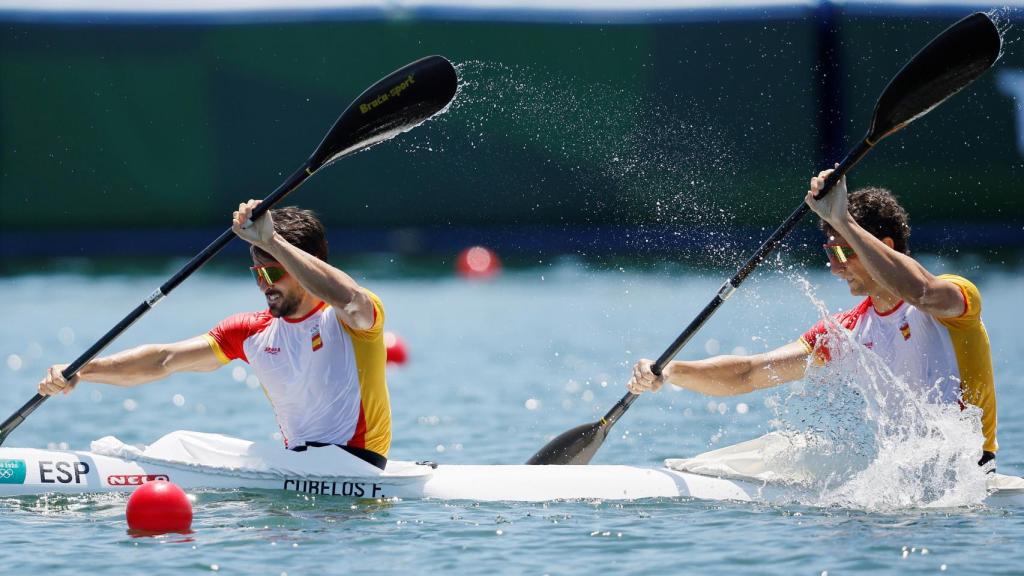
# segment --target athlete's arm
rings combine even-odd
[[[647,391],[657,391],[665,381],[682,388],[714,396],[728,396],[737,395],[775,386],[802,378],[806,371],[808,353],[806,347],[799,340],[765,353],[748,356],[718,356],[698,361],[674,361],[669,363],[659,379],[651,370],[652,361],[645,359],[639,361],[634,367],[633,375],[626,388],[637,395]]]
[[[964,314],[966,305],[959,287],[951,282],[934,276],[913,258],[899,252],[861,227],[849,213],[845,177],[839,181],[832,192],[823,198],[815,200],[814,196],[823,186],[824,180],[833,170],[825,170],[812,180],[806,199],[807,204],[849,243],[868,273],[887,290],[926,313],[939,318],[956,317]]]
[[[260,203],[257,199],[240,205],[233,215],[232,227],[237,235],[271,255],[310,293],[332,306],[340,320],[353,329],[366,330],[372,327],[375,319],[373,301],[352,277],[340,270],[292,245],[274,231],[272,217],[269,212],[260,217],[250,228],[242,229],[252,211]]]
[[[56,365],[49,368],[47,375],[38,385],[38,393],[47,396],[62,392],[66,394],[71,392],[80,380],[129,387],[160,379],[176,372],[188,371],[201,372],[211,371],[220,367],[222,363],[204,336],[200,336],[175,343],[144,345],[106,357],[94,359],[81,368],[76,376],[69,381],[64,379],[61,372],[68,365]]]

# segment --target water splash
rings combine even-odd
[[[1019,41],[1019,36],[1010,36],[1010,33],[1013,28],[1013,21],[1020,18],[1022,12],[1019,8],[1008,6],[1004,6],[990,10],[985,13],[995,25],[1001,40],[1000,50],[997,57],[997,61],[1001,59],[1004,55],[1008,45]]]
[[[855,342],[849,332],[837,325],[804,278],[795,280],[825,319],[832,360],[823,366],[809,366],[805,379],[790,388],[790,395],[777,404],[774,426],[794,440],[790,451],[781,456],[799,465],[792,478],[811,489],[814,495],[803,504],[883,511],[928,507],[955,507],[981,504],[987,494],[984,470],[977,465],[983,441],[979,409],[928,401],[934,391],[911,385],[892,373],[879,356]]]
[[[541,212],[561,205],[570,196],[579,204],[574,209],[580,220],[572,224],[615,224],[638,229],[630,238],[631,249],[646,252],[653,234],[692,235],[695,228],[711,232],[729,230],[735,213],[715,205],[716,188],[735,173],[738,156],[716,129],[712,119],[704,117],[691,102],[673,97],[668,104],[650,95],[638,78],[614,78],[603,82],[563,76],[542,68],[481,61],[467,61],[456,64],[460,84],[457,97],[445,115],[398,143],[402,150],[435,166],[442,164],[455,171],[463,184],[485,192],[516,186],[530,212]],[[493,183],[494,166],[502,166],[508,181]],[[565,209],[552,209],[550,213],[562,213]]]

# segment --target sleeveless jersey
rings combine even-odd
[[[952,282],[960,289],[964,302],[964,312],[956,318],[936,318],[903,301],[899,302],[892,310],[882,313],[876,311],[869,297],[854,309],[834,316],[835,323],[850,331],[855,341],[876,353],[894,373],[926,395],[930,401],[949,403],[966,402],[983,409],[982,427],[985,438],[984,450],[994,452],[998,450],[996,402],[989,338],[981,318],[981,296],[975,285],[962,277],[942,274],[939,278]],[[825,321],[820,321],[802,336],[801,341],[818,362],[826,362],[831,358]]]
[[[306,442],[317,442],[362,448],[387,457],[391,441],[391,418],[389,397],[385,379],[386,349],[383,339],[384,312],[379,297],[367,291],[374,306],[374,325],[366,330],[355,330],[340,321],[332,308],[322,302],[306,316],[298,319],[274,318],[267,310],[234,315],[222,321],[205,336],[222,363],[239,358],[250,364],[274,410],[287,448],[304,446]]]

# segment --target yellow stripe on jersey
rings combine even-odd
[[[983,409],[982,427],[985,438],[984,450],[994,452],[998,451],[997,432],[997,407],[989,337],[981,318],[982,302],[980,292],[974,284],[960,276],[948,274],[938,278],[951,282],[959,287],[966,303],[966,308],[963,314],[955,318],[936,318],[949,332],[960,372],[961,384],[963,401]]]
[[[374,293],[363,289],[370,298],[374,307],[374,324],[366,330],[355,330],[342,322],[341,326],[351,337],[357,366],[362,404],[362,409],[366,425],[364,448],[387,457],[389,452],[392,437],[390,401],[386,381],[386,347],[383,340],[384,310],[381,300]]]
[[[226,364],[231,361],[223,351],[217,341],[208,333],[204,335],[204,336],[213,351],[217,357],[221,364]]]

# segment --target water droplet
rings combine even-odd
[[[28,345],[27,356],[32,359],[38,359],[42,357],[43,353],[43,349],[41,345],[37,342],[32,342]]]
[[[720,351],[720,343],[717,339],[711,338],[706,341],[705,346],[705,350],[707,354],[712,355],[718,355]]]

